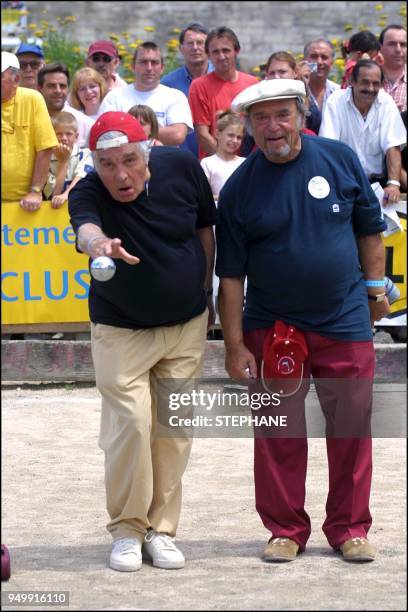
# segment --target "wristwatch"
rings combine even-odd
[[[32,185],[30,189],[32,191],[30,192],[38,193],[42,193],[42,189],[41,187],[36,185]]]
[[[387,293],[379,293],[381,294],[373,295],[369,295],[368,293],[368,299],[377,302],[382,302],[385,300],[386,294]]]

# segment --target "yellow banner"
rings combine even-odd
[[[88,305],[88,296],[90,280],[87,256],[76,252],[75,247],[75,235],[69,221],[67,203],[59,209],[52,209],[49,202],[43,202],[40,209],[34,213],[25,211],[16,203],[2,203],[2,296],[2,324],[89,322]]]
[[[43,202],[40,210],[33,213],[22,210],[18,203],[2,203],[2,295],[2,324],[58,323],[89,322],[88,299],[90,276],[88,270],[88,257],[75,251],[75,236],[69,221],[67,205],[53,210],[49,202]],[[398,213],[405,231],[399,231],[384,239],[387,259],[386,273],[400,289],[401,296],[391,307],[392,316],[406,312],[406,213]],[[214,277],[216,288],[219,280]]]
[[[406,312],[407,296],[406,280],[407,263],[406,248],[407,244],[406,235],[406,201],[405,206],[401,206],[402,210],[397,212],[402,227],[404,231],[398,231],[383,239],[384,244],[386,251],[386,274],[400,290],[400,296],[391,306],[392,317]]]

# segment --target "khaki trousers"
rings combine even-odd
[[[96,385],[102,396],[102,406],[99,445],[105,454],[105,481],[108,512],[111,520],[106,526],[114,540],[124,537],[143,538],[149,528],[175,536],[181,509],[181,479],[186,467],[190,452],[192,440],[186,437],[160,437],[156,435],[156,409],[155,394],[151,392],[157,379],[193,379],[200,375],[206,337],[208,310],[186,323],[172,326],[136,330],[126,329],[100,324],[91,324],[92,352],[96,376]]]

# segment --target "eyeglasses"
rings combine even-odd
[[[90,59],[94,62],[99,62],[110,63],[114,58],[107,55],[101,54],[103,55],[95,54],[90,57]]]
[[[29,67],[34,70],[39,68],[40,67],[42,63],[40,61],[36,60],[29,61],[19,60],[20,68],[22,70],[24,70],[28,68]]]
[[[141,60],[137,60],[136,63],[144,67],[148,66],[150,63],[153,67],[157,67],[162,64],[161,60],[157,59],[143,59]]]
[[[189,47],[189,48],[193,48],[195,46],[200,47],[204,47],[205,45],[205,40],[195,40],[197,41],[193,41],[183,42],[183,45]]]

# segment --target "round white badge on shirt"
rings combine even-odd
[[[316,176],[309,180],[308,187],[308,191],[313,197],[318,199],[322,199],[328,196],[330,192],[330,187],[328,181],[324,177],[320,176]]]

